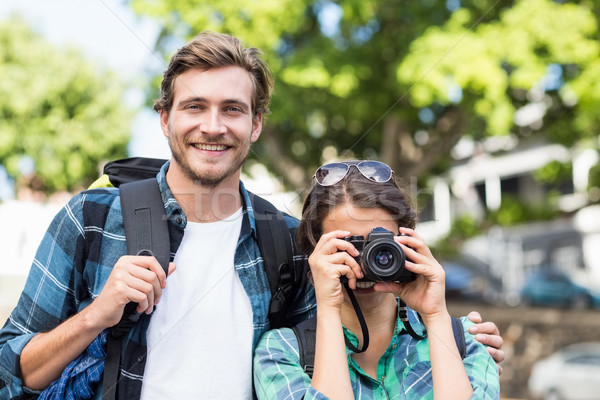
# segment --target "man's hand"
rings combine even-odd
[[[99,295],[90,305],[88,310],[94,317],[95,323],[104,328],[117,324],[121,318],[124,308],[130,301],[138,304],[136,311],[140,313],[144,312],[148,314],[152,312],[154,306],[159,302],[162,292],[166,285],[166,275],[156,258],[145,256],[131,256],[127,255],[120,258],[115,265],[104,287]],[[175,264],[169,263],[169,275],[175,270]]]
[[[487,345],[487,349],[490,354],[498,366],[499,374],[502,374],[503,370],[500,364],[505,358],[505,353],[501,349],[503,344],[503,340],[501,336],[498,328],[494,322],[483,322],[481,315],[477,311],[472,311],[467,316],[469,320],[476,324],[469,328],[469,332],[475,335],[475,339],[481,343]]]
[[[33,337],[22,350],[20,362],[22,380],[29,389],[42,390],[59,377],[68,364],[84,351],[102,330],[112,326],[119,322],[125,305],[132,301],[138,303],[137,312],[151,312],[154,306],[159,300],[166,283],[166,275],[155,257],[139,256],[122,256],[115,265],[103,289],[96,299],[87,307],[48,332],[40,333]],[[175,266],[172,262],[169,267],[169,275],[174,271]]]

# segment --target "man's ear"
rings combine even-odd
[[[262,129],[262,124],[263,114],[256,114],[253,118],[252,124],[251,141],[251,142],[255,142],[259,137],[261,133]]]
[[[160,122],[161,128],[165,137],[169,138],[169,115],[167,111],[161,108],[160,113]]]

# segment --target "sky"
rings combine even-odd
[[[18,14],[36,30],[56,45],[73,45],[81,48],[89,58],[117,71],[124,80],[139,88],[148,84],[146,71],[149,67],[159,72],[166,68],[165,62],[151,50],[159,28],[149,20],[137,18],[130,9],[122,5],[123,0],[0,0],[0,19],[5,19],[14,13]],[[129,148],[130,156],[144,156],[162,158],[169,158],[168,146],[160,129],[158,115],[152,110],[144,110],[135,118],[132,130],[132,139]],[[143,93],[140,89],[128,92],[127,101],[135,106],[143,103]]]

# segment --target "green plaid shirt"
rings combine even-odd
[[[416,340],[406,333],[402,322],[398,319],[392,341],[377,364],[377,379],[370,378],[351,357],[352,351],[347,348],[347,358],[349,365],[351,383],[356,399],[433,399],[433,390],[428,339]],[[254,362],[254,380],[256,393],[259,399],[328,399],[311,385],[311,381],[300,365],[298,343],[295,335],[290,328],[269,331],[262,336],[255,353]],[[468,332],[468,327],[473,324],[463,316],[461,320],[464,328],[467,354],[463,362],[474,391],[471,399],[499,399],[499,376],[496,364],[483,345],[475,340]],[[344,327],[345,335],[357,346],[357,337]],[[414,318],[414,311],[410,322],[413,327],[420,324]],[[417,329],[423,329],[422,323]]]

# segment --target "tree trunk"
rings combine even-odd
[[[271,171],[282,177],[286,183],[290,185],[298,191],[301,191],[309,187],[310,179],[306,170],[305,166],[300,165],[293,160],[289,155],[289,149],[286,149],[282,141],[278,132],[272,128],[264,129],[259,140],[263,141],[265,146],[269,152],[269,161],[272,166]]]
[[[409,125],[396,115],[388,115],[384,122],[383,140],[381,146],[381,159],[393,168],[398,176],[406,178],[418,178],[424,175],[443,157],[447,155],[459,140],[463,133],[465,118],[464,114],[457,107],[451,107],[440,117],[434,127],[428,130],[428,141],[421,145],[417,145],[414,140],[413,133],[409,131]]]

